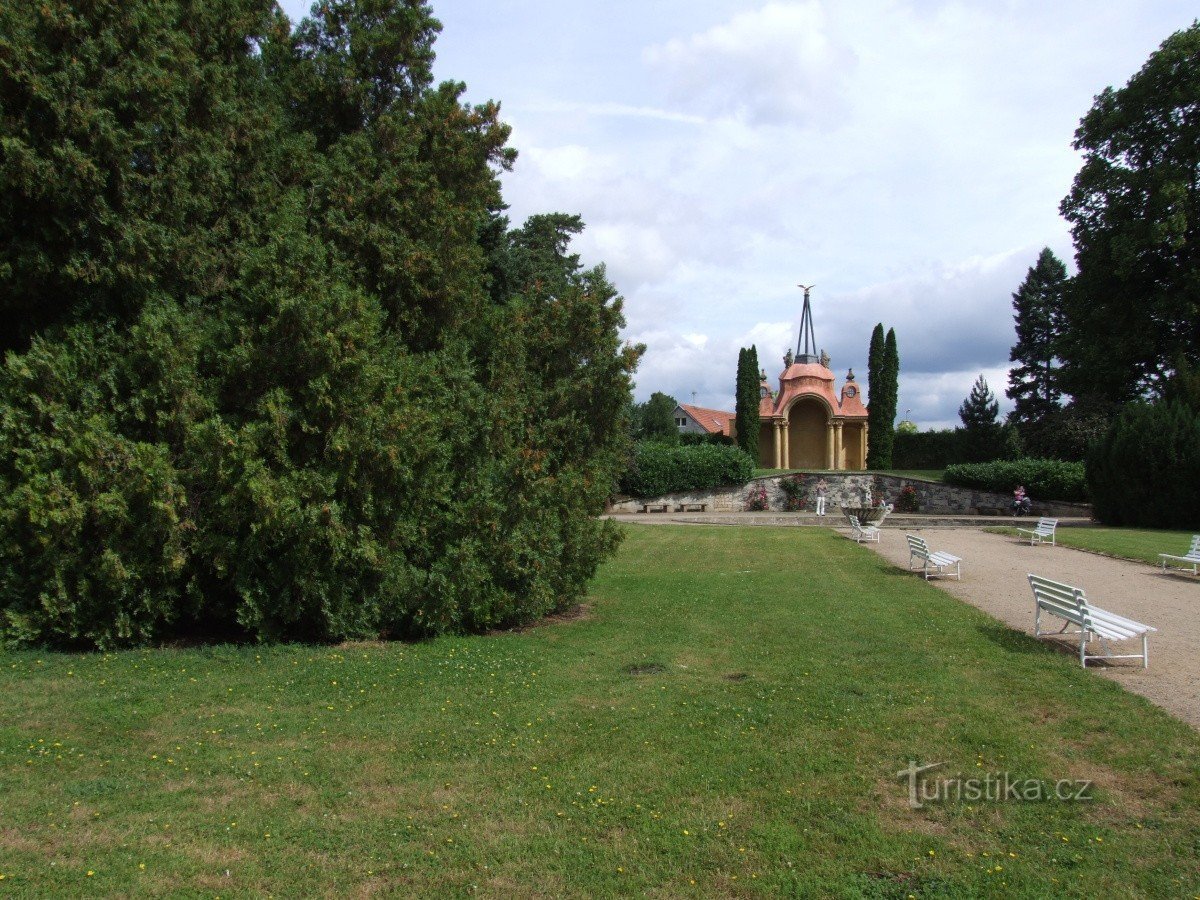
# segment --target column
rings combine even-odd
[[[774,466],[775,469],[783,468],[782,461],[782,448],[781,426],[779,420],[772,423],[773,429],[773,444]]]
[[[834,425],[832,422],[827,423],[826,446],[826,464],[824,468],[835,470],[837,469],[835,450]]]
[[[869,429],[868,424],[864,421],[861,427],[862,455],[861,470],[867,470],[867,452],[869,436]]]
[[[783,458],[781,468],[790,468],[790,454],[788,421],[786,419],[781,423],[783,440],[782,442],[783,452]]]
[[[844,468],[844,464],[842,459],[843,451],[843,421],[838,421],[834,423],[834,456],[836,463],[834,468],[840,470]]]

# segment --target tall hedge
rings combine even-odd
[[[1178,401],[1151,404],[1139,403],[1127,406],[1100,440],[1093,445],[1087,460],[1087,478],[1094,501],[1095,514],[1105,524],[1160,528],[1200,529],[1200,417],[1188,404]]]
[[[186,638],[320,640],[472,630],[528,619],[575,601],[619,535],[597,516],[628,459],[626,409],[638,349],[621,345],[622,303],[601,268],[585,270],[568,246],[583,224],[574,216],[536,216],[516,229],[504,218],[497,174],[515,161],[495,104],[465,105],[460,83],[432,84],[432,45],[440,26],[421,0],[328,0],[293,31],[270,0],[129,0],[120,4],[0,4],[0,136],[0,304],[6,353],[0,386],[0,643],[107,648]]]
[[[642,443],[637,446],[631,466],[621,479],[620,489],[626,494],[641,498],[655,498],[671,492],[701,491],[725,485],[743,483],[753,476],[754,461],[739,447],[705,444],[686,446],[672,446],[655,443]]]
[[[1089,497],[1083,464],[1058,460],[1018,459],[978,463],[967,463],[948,466],[943,476],[946,483],[1001,493],[1010,493],[1019,485],[1023,485],[1033,500],[1053,500],[1073,502],[1086,501]]]

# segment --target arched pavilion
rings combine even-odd
[[[785,356],[778,391],[770,389],[764,370],[761,374],[759,454],[760,465],[784,468],[837,470],[865,470],[868,432],[867,422],[868,413],[852,370],[848,371],[845,384],[838,391],[834,374],[829,367],[829,357],[822,351],[818,356],[812,322],[809,289],[805,288],[800,334],[795,355],[789,350]]]

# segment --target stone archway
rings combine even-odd
[[[829,411],[820,400],[813,398],[802,398],[791,406],[787,414],[788,459],[786,463],[787,468],[810,469],[826,469],[833,467],[827,458],[827,425],[829,421]]]

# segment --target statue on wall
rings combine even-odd
[[[787,367],[790,368],[794,361],[793,351],[789,348],[786,353],[784,357],[785,371]]]
[[[829,368],[831,361],[829,356],[823,348],[820,353],[819,360],[820,365],[826,368]]]

